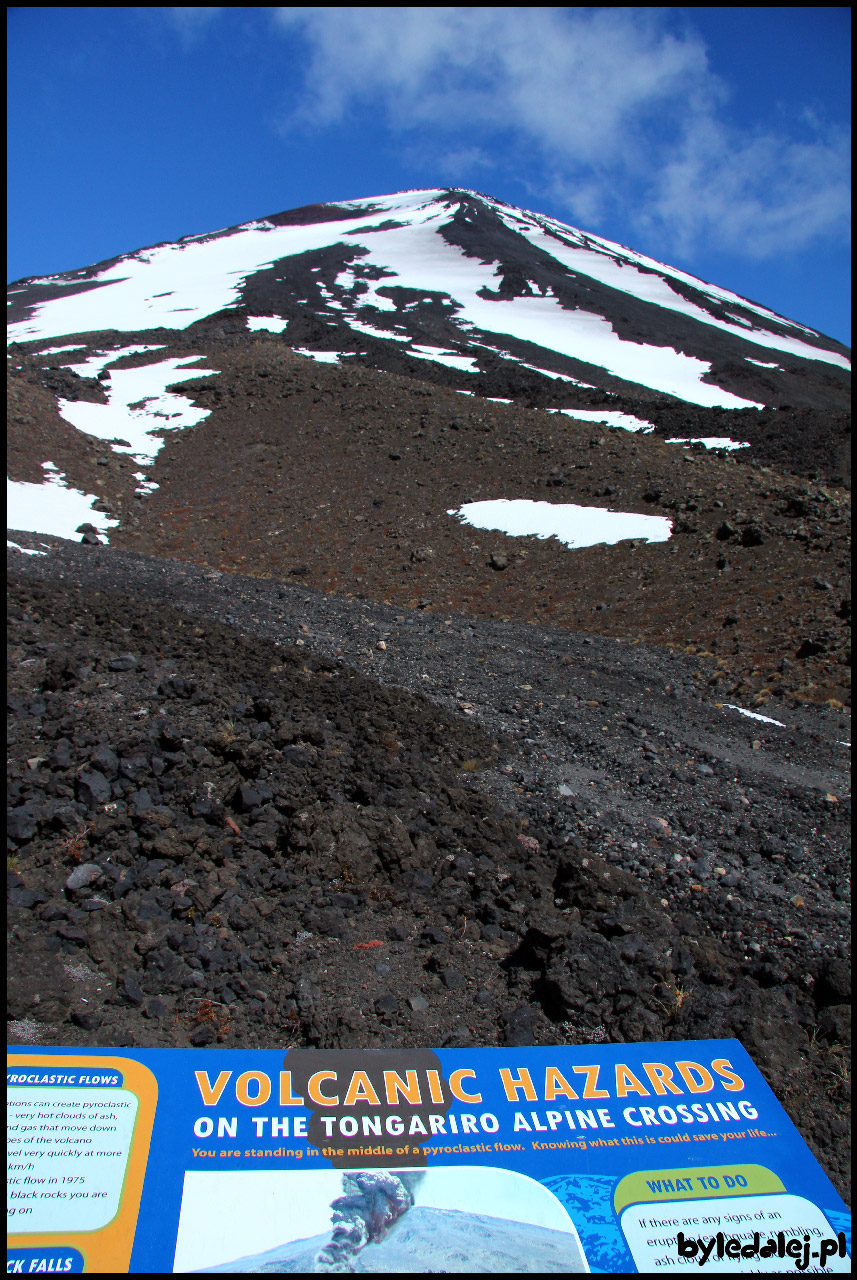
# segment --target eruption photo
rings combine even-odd
[[[292,1272],[499,1273],[589,1272],[575,1225],[558,1199],[540,1183],[524,1175],[496,1168],[470,1166],[424,1170],[270,1171],[195,1172],[186,1174],[174,1266],[174,1272]]]

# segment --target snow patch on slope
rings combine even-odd
[[[749,718],[779,727],[787,727],[784,723],[772,718],[756,712],[731,704],[724,704],[728,709],[732,709]]]
[[[382,330],[363,321],[352,318],[348,321],[350,327],[354,330],[365,335],[409,344],[412,340],[410,336],[405,334],[396,334],[386,330]]]
[[[95,378],[109,364],[113,363],[126,356],[146,353],[164,348],[162,344],[156,346],[134,345],[128,347],[96,352],[91,355],[83,362],[76,364],[69,364],[65,366],[82,378]]]
[[[651,542],[667,541],[672,534],[672,522],[666,518],[634,513],[618,512],[603,508],[520,499],[512,500],[501,499],[464,504],[461,508],[447,511],[448,515],[457,515],[463,523],[482,529],[493,530],[512,536],[535,536],[541,539],[555,537],[570,548],[581,548],[601,544],[612,545],[627,539],[639,539]]]
[[[463,356],[455,352],[432,346],[415,344],[409,348],[407,354],[420,359],[429,360],[456,369],[471,372],[478,370],[477,362],[471,357]]]
[[[710,363],[669,348],[622,340],[604,317],[580,310],[566,311],[554,297],[516,297],[499,302],[479,295],[496,286],[498,272],[444,240],[437,232],[449,219],[447,207],[422,204],[414,210],[406,233],[399,227],[377,231],[367,243],[367,255],[362,261],[395,272],[397,285],[417,291],[427,289],[450,298],[457,305],[453,321],[460,326],[467,323],[484,332],[500,333],[607,369],[613,375],[702,405],[732,408],[762,406],[702,381],[711,369]],[[380,282],[366,281],[372,299],[378,287],[389,287],[389,278]],[[369,300],[362,294],[361,306]]]
[[[109,381],[103,384],[108,396],[107,405],[59,399],[58,408],[61,417],[80,431],[108,442],[116,453],[131,455],[142,467],[151,466],[165,441],[155,433],[194,426],[209,416],[210,411],[196,407],[189,398],[166,391],[169,385],[190,378],[211,376],[219,371],[188,369],[184,367],[205,357],[187,356],[131,369],[110,370]],[[145,493],[152,489],[148,482],[137,490]],[[137,473],[137,479],[144,479],[141,473]]]
[[[68,486],[64,474],[59,472],[53,463],[49,461],[42,464],[46,474],[45,483],[15,482],[7,478],[7,528],[73,540],[79,525],[89,522],[100,531],[106,543],[106,531],[116,525],[118,521],[92,509],[92,503],[97,501],[97,495],[84,493]]]
[[[268,331],[276,333],[281,333],[287,328],[289,321],[278,317],[255,317],[247,316],[247,328],[251,331]]]
[[[325,351],[314,351],[309,349],[299,348],[293,348],[295,353],[322,363],[335,364],[339,362],[342,353]]]
[[[707,449],[715,449],[732,450],[750,447],[749,442],[736,442],[727,437],[699,437],[695,438],[668,438],[665,442],[669,444],[701,444]]]
[[[38,555],[43,556],[47,554],[47,551],[30,548],[26,548],[15,542],[7,538],[7,549],[11,549],[26,555]]]
[[[648,433],[654,431],[654,424],[631,415],[615,411],[568,409],[549,410],[549,412],[557,412],[576,419],[593,422],[604,423],[612,427],[634,432]]]

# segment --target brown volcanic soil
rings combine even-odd
[[[319,365],[267,342],[250,351],[223,349],[211,363],[223,376],[186,385],[187,394],[213,412],[198,428],[169,437],[151,476],[162,486],[112,539],[114,546],[280,579],[298,571],[314,587],[417,607],[544,623],[704,652],[731,677],[735,696],[791,695],[818,701],[850,699],[849,495],[845,491],[619,430],[605,430],[542,411],[489,403],[392,375]],[[469,500],[522,497],[665,515],[675,522],[669,544],[627,543],[570,551],[554,539],[512,538],[463,525],[445,512]],[[494,552],[508,558],[507,569],[489,567]]]
[[[7,466],[10,479],[32,483],[43,483],[46,475],[40,463],[50,460],[66,475],[70,486],[91,492],[97,473],[94,468],[106,449],[102,443],[81,433],[60,417],[57,406],[58,396],[74,400],[104,401],[106,397],[94,380],[83,380],[65,369],[49,370],[36,366],[23,374],[13,369],[7,383]]]
[[[148,500],[134,496],[134,463],[62,423],[50,393],[101,399],[99,383],[28,361],[11,382],[10,475],[35,481],[47,456],[80,488],[103,495],[101,505],[122,519],[110,542],[115,546],[278,579],[296,573],[319,589],[418,607],[537,622],[646,641],[710,655],[712,666],[729,675],[731,693],[763,703],[770,694],[814,701],[850,702],[850,495],[844,489],[753,464],[767,449],[761,416],[660,405],[651,416],[673,434],[729,433],[754,438],[753,452],[719,456],[514,405],[494,404],[394,374],[320,364],[294,354],[280,342],[223,345],[199,367],[217,367],[221,375],[185,384],[186,395],[213,412],[198,428],[170,434],[150,474],[160,487]],[[569,551],[554,539],[512,538],[466,526],[445,513],[467,501],[501,497],[538,499],[665,515],[673,521],[674,535],[667,544],[631,543]],[[775,455],[802,456],[802,438],[812,430],[805,411],[773,441]],[[646,406],[604,402],[646,416]],[[736,419],[754,419],[753,430],[742,431]],[[506,568],[491,567],[494,554],[505,557]],[[126,366],[152,359],[145,355],[120,362]]]

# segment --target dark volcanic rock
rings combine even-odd
[[[848,1030],[846,913],[848,820],[839,713],[777,708],[787,731],[732,713],[699,687],[695,660],[594,637],[378,607],[246,579],[231,579],[227,600],[203,572],[132,559],[126,590],[121,552],[100,566],[77,560],[27,558],[26,573],[11,577],[9,783],[17,826],[10,891],[11,1016],[62,1029],[62,1043],[268,1046],[279,1041],[336,1048],[399,1044],[565,1044],[738,1036],[751,1052],[839,1186],[846,1187],[845,1089],[840,1069]],[[83,1005],[63,983],[32,980],[50,960],[88,978]],[[110,673],[109,660],[131,643],[137,665]],[[64,673],[87,665],[103,675],[69,683]],[[30,712],[46,669],[54,686]],[[281,643],[312,635],[317,651]]]
[[[7,811],[7,835],[17,843],[24,843],[33,837],[37,828],[37,819],[34,807],[28,803]]]
[[[110,799],[112,794],[110,784],[105,775],[97,770],[89,770],[81,773],[78,777],[76,787],[77,798],[84,804],[90,808],[107,803]]]

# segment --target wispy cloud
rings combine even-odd
[[[213,22],[222,13],[222,7],[165,7],[161,12],[168,22],[177,32],[183,44],[187,48],[197,44]]]
[[[710,71],[703,40],[691,30],[671,32],[660,9],[438,8],[282,8],[274,11],[275,24],[306,42],[307,60],[300,121],[333,126],[358,107],[372,106],[410,146],[415,135],[459,181],[473,165],[505,167],[533,189],[562,202],[572,219],[592,224],[611,211],[619,212],[650,239],[688,254],[701,243],[758,258],[806,245],[823,235],[844,234],[848,219],[848,140],[815,121],[795,119],[792,130],[749,135],[725,120],[726,86]]]
[[[808,141],[765,133],[749,136],[717,127],[713,121],[694,121],[661,172],[640,224],[669,235],[682,253],[688,254],[704,240],[755,259],[796,250],[824,237],[847,236],[850,217],[850,139],[834,129]]]

